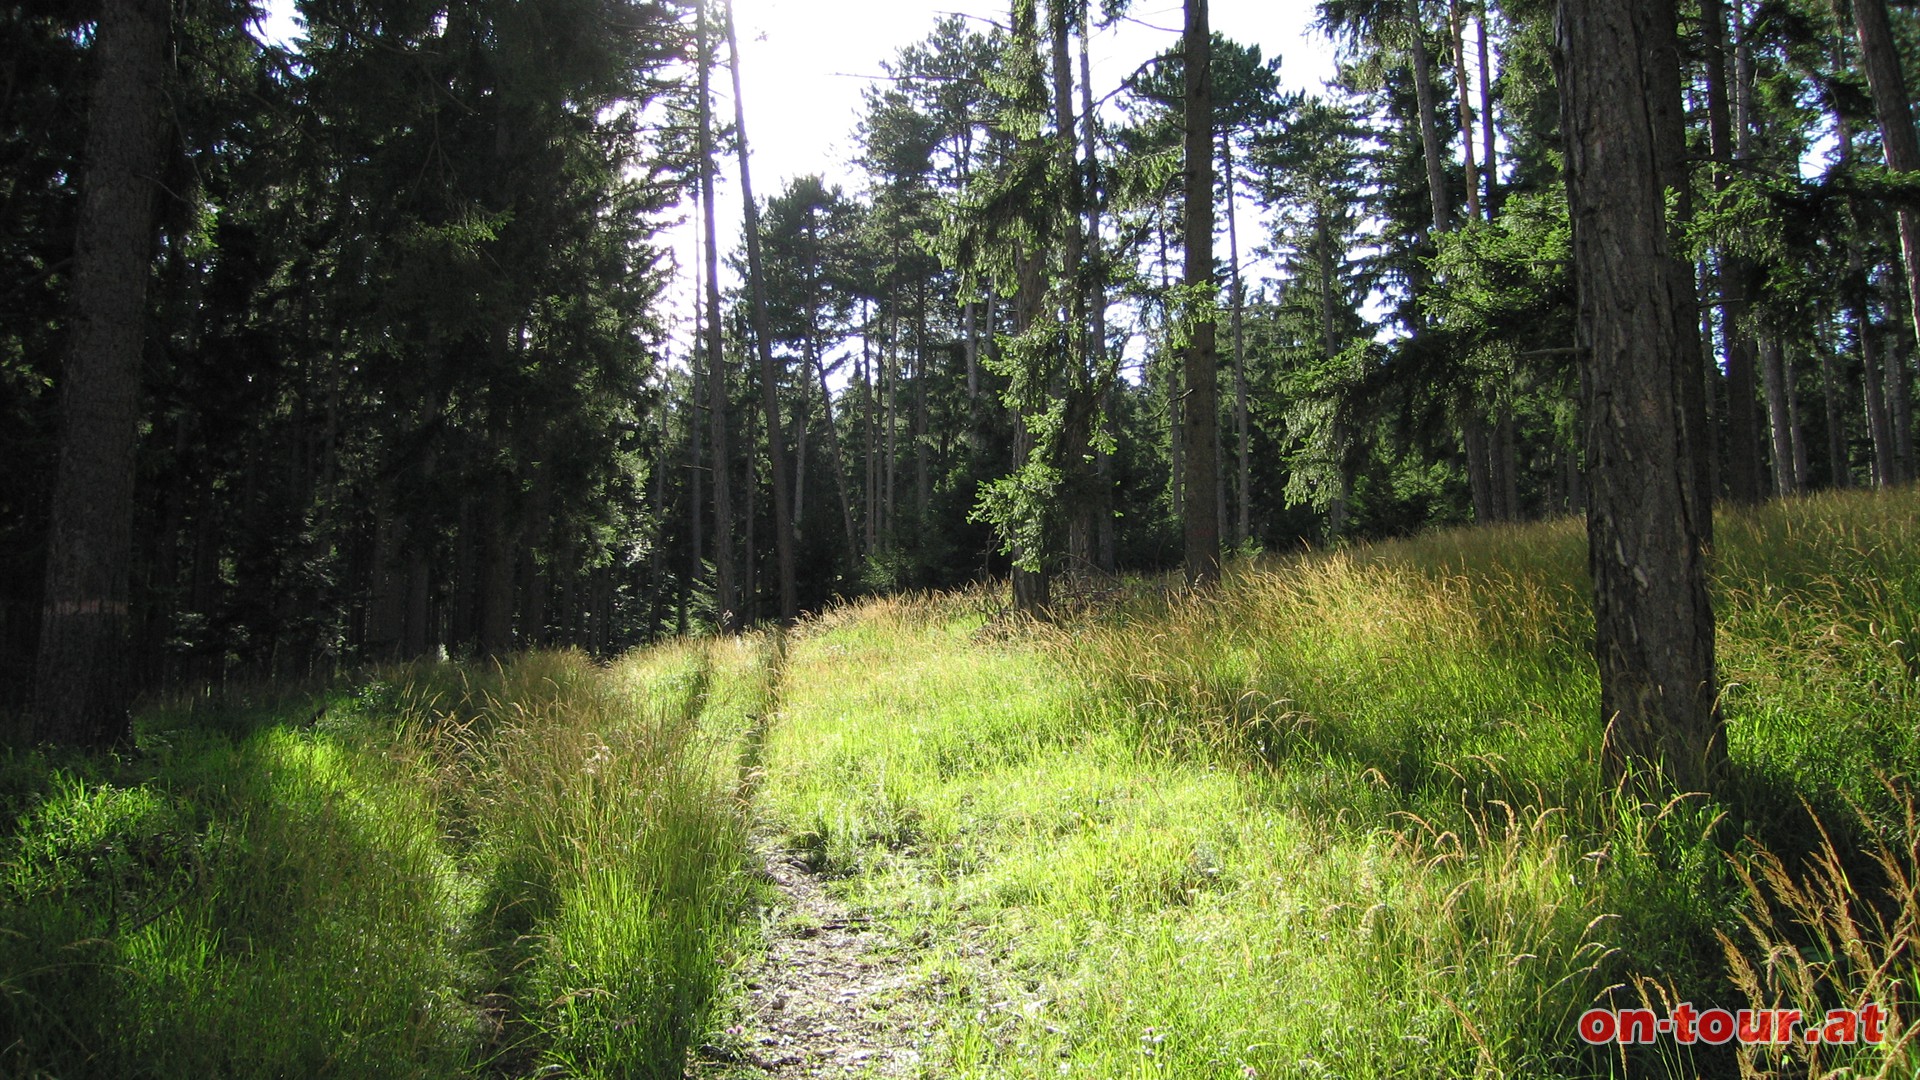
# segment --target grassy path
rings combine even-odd
[[[839,612],[794,634],[756,768],[755,832],[807,872],[772,923],[775,979],[740,1017],[733,1051],[750,1070],[755,1039],[771,1039],[773,1076],[1188,1077],[1731,1076],[1754,1070],[1910,1069],[1906,1050],[1776,1054],[1697,1045],[1594,1049],[1577,1040],[1574,1020],[1590,1005],[1824,1006],[1904,991],[1914,977],[1910,931],[1864,932],[1872,909],[1911,909],[1910,886],[1800,911],[1776,902],[1771,922],[1743,923],[1766,890],[1741,878],[1758,848],[1819,850],[1799,798],[1843,824],[1852,798],[1869,814],[1836,843],[1908,849],[1899,802],[1875,777],[1920,767],[1915,668],[1904,649],[1920,593],[1913,496],[1796,502],[1724,523],[1718,585],[1735,780],[1721,798],[1638,806],[1599,788],[1591,664],[1585,654],[1581,537],[1572,523],[1448,534],[1343,554],[1239,567],[1221,592],[1199,603],[1150,592],[1055,628],[1008,627],[984,596],[884,600]],[[1737,986],[1727,957],[1744,954],[1760,973]],[[1832,960],[1780,960],[1810,939]],[[792,899],[801,881],[829,907]],[[808,920],[839,925],[807,939]]]
[[[1312,556],[1236,563],[1220,590],[1198,598],[1141,585],[1053,626],[1012,623],[985,594],[879,600],[835,612],[789,634],[675,640],[602,665],[576,653],[383,669],[323,692],[187,700],[142,716],[139,753],[103,760],[0,747],[0,1075],[30,1077],[650,1077],[751,1080],[767,1077],[1054,1078],[1914,1076],[1920,939],[1920,492],[1810,497],[1720,518],[1715,587],[1732,775],[1720,792],[1641,806],[1601,786],[1580,531],[1572,522],[1465,531]],[[1704,1008],[1887,1006],[1890,1042],[1879,1048],[1586,1047],[1573,1022],[1589,1006],[1666,1008],[1684,1000]]]

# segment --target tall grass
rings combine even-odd
[[[14,815],[0,852],[0,1072],[22,1076],[424,1076],[480,1075],[678,1076],[726,965],[743,892],[743,818],[733,795],[739,705],[764,665],[751,648],[692,642],[602,668],[576,654],[533,654],[499,666],[427,665],[385,671],[348,693],[269,711],[242,725],[220,710],[159,710],[141,721],[141,754],[121,764],[47,760],[17,751],[7,760],[5,802]]]
[[[1722,518],[1713,565],[1734,782],[1721,794],[1643,805],[1603,784],[1583,529],[1576,522],[1443,532],[1406,541],[1240,563],[1207,595],[1138,582],[1125,598],[1047,624],[992,618],[975,598],[898,600],[840,613],[794,641],[779,720],[768,735],[763,811],[854,900],[930,947],[924,966],[942,989],[931,1076],[1728,1076],[1771,1064],[1708,1047],[1588,1048],[1572,1022],[1589,1005],[1691,1000],[1703,1007],[1773,1003],[1795,987],[1829,1002],[1911,995],[1912,806],[1880,780],[1920,765],[1912,620],[1920,609],[1920,499],[1909,491],[1799,499]],[[1905,1048],[1788,1066],[1901,1073],[1913,1063]]]

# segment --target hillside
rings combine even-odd
[[[839,1075],[1172,1077],[1737,1075],[1736,1051],[1705,1046],[1588,1047],[1575,1026],[1589,1006],[1885,1006],[1896,1013],[1883,1046],[1742,1052],[1761,1071],[1907,1075],[1919,843],[1909,779],[1920,764],[1920,497],[1906,491],[1802,498],[1719,519],[1714,598],[1734,776],[1719,794],[1644,806],[1602,788],[1581,530],[1575,521],[1433,533],[1414,540],[1236,562],[1217,592],[1196,597],[1157,581],[1115,582],[1073,598],[1050,623],[1011,617],[998,589],[899,597],[838,608],[785,633],[682,640],[599,667],[574,654],[530,654],[495,670],[444,663],[389,669],[320,693],[267,692],[155,706],[140,719],[140,753],[115,764],[12,750],[1,768],[0,1071],[19,1076],[681,1076]]]

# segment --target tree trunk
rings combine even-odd
[[[512,650],[514,565],[516,553],[515,530],[511,525],[501,487],[497,484],[482,498],[482,519],[478,524],[480,545],[477,590],[476,646],[479,655],[491,658],[502,657]]]
[[[779,580],[779,610],[782,623],[791,623],[798,614],[792,500],[789,490],[783,427],[780,416],[777,372],[769,332],[760,248],[759,211],[752,188],[736,32],[731,0],[725,0],[725,29],[730,55],[730,67],[734,98],[736,146],[746,220],[745,227],[754,333],[761,374],[761,395],[764,408],[773,503],[773,523]]]
[[[1759,343],[1768,410],[1771,441],[1771,460],[1774,489],[1777,495],[1784,496],[1798,492],[1795,473],[1793,449],[1795,438],[1789,407],[1785,351],[1777,336],[1770,334]]]
[[[1845,489],[1853,486],[1844,421],[1841,382],[1838,370],[1838,359],[1832,350],[1822,349],[1820,356],[1820,363],[1826,422],[1829,462],[1829,482],[1834,488]]]
[[[1886,358],[1886,396],[1892,425],[1895,457],[1893,471],[1897,483],[1906,483],[1914,478],[1914,454],[1911,385],[1909,374],[1909,358],[1904,343],[1897,343]]]
[[[129,570],[133,541],[133,491],[146,300],[154,242],[155,200],[163,148],[162,124],[169,6],[160,0],[104,0],[92,43],[94,80],[88,107],[82,188],[72,263],[69,328],[60,396],[61,440],[51,507],[34,710],[39,738],[72,746],[106,747],[130,738],[130,691],[125,669],[129,616]]]
[[[1748,307],[1748,284],[1754,273],[1751,263],[1741,257],[1724,257],[1718,273],[1718,288],[1725,355],[1727,404],[1723,475],[1728,497],[1738,505],[1759,501],[1762,485],[1759,464],[1759,419],[1756,404],[1755,350],[1741,325]],[[1724,190],[1731,181],[1733,161],[1739,154],[1733,132],[1726,72],[1726,11],[1722,0],[1701,0],[1701,10],[1710,143],[1715,190]]]
[[[1250,434],[1248,382],[1246,377],[1244,323],[1244,284],[1241,271],[1237,231],[1237,205],[1231,139],[1227,133],[1221,132],[1221,144],[1226,196],[1229,245],[1229,272],[1232,291],[1231,302],[1231,332],[1235,384],[1236,470],[1237,515],[1233,534],[1236,547],[1245,545],[1250,535]]]
[[[931,497],[929,420],[927,394],[928,375],[927,324],[928,307],[926,281],[924,277],[916,283],[916,331],[913,436],[916,526],[924,528],[927,521]]]
[[[718,248],[714,193],[714,167],[710,87],[712,58],[709,46],[705,3],[695,5],[698,48],[699,142],[705,273],[708,418],[714,515],[713,561],[714,565],[714,615],[721,633],[737,633],[741,627],[741,605],[733,556],[733,524],[728,433],[729,408],[718,280]]]
[[[841,505],[845,533],[847,566],[857,572],[861,553],[853,506],[849,490],[844,456],[833,413],[833,403],[828,385],[826,369],[816,343],[813,349],[813,365],[817,375],[830,456],[834,471],[836,490]]]
[[[1478,68],[1483,140],[1483,171],[1485,179],[1485,204],[1489,220],[1500,214],[1500,193],[1496,152],[1496,126],[1492,90],[1490,51],[1485,2],[1476,10],[1476,25],[1478,37]]]
[[[694,251],[695,273],[693,313],[695,330],[690,352],[690,396],[688,404],[689,510],[690,528],[687,581],[696,581],[703,575],[706,544],[704,529],[706,516],[702,411],[710,406],[704,394],[705,371],[713,365],[704,356],[704,344],[706,339],[704,245],[696,242]],[[705,208],[704,185],[694,193],[698,206]],[[702,123],[707,118],[702,110]]]
[[[1677,82],[1670,87],[1659,69],[1677,40],[1672,0],[1559,0],[1556,40],[1583,353],[1584,439],[1589,472],[1589,563],[1593,578],[1605,761],[1610,777],[1651,791],[1655,769],[1664,783],[1685,791],[1712,788],[1725,762],[1724,727],[1717,709],[1713,614],[1707,589],[1704,541],[1710,530],[1694,516],[1709,505],[1697,492],[1682,382],[1696,381],[1691,268],[1676,257],[1667,230],[1663,145],[1680,119]]]
[[[1464,188],[1469,218],[1482,217],[1475,149],[1475,126],[1473,120],[1471,102],[1471,85],[1464,44],[1463,17],[1459,0],[1452,0],[1450,7],[1451,40],[1456,70],[1458,116],[1464,163]]]
[[[1431,60],[1425,37],[1425,24],[1419,0],[1407,0],[1408,31],[1411,45],[1411,64],[1420,115],[1418,119],[1429,192],[1434,233],[1447,231],[1450,224],[1450,204],[1444,170],[1445,160],[1442,143],[1438,135],[1437,100],[1432,81]]]
[[[1207,495],[1217,488],[1217,358],[1213,270],[1212,77],[1208,0],[1185,0],[1185,276],[1186,300],[1178,316],[1186,322],[1184,413],[1182,419],[1185,465],[1184,550],[1188,584],[1207,587],[1220,578],[1220,539],[1217,509]]]
[[[1102,421],[1113,434],[1116,399],[1107,342],[1107,314],[1106,257],[1101,241],[1102,183],[1097,147],[1097,115],[1092,97],[1089,46],[1088,1],[1081,0],[1079,11],[1079,56],[1083,149],[1085,159],[1087,223],[1087,250],[1094,264],[1090,277],[1089,304],[1091,346],[1104,391],[1105,404],[1101,412]],[[1103,446],[1097,450],[1095,477],[1098,491],[1094,499],[1096,563],[1101,571],[1112,574],[1116,570],[1117,556],[1111,452]]]
[[[1920,172],[1920,139],[1916,138],[1907,86],[1887,12],[1885,0],[1853,0],[1855,29],[1881,133],[1886,163],[1894,172]],[[1901,484],[1911,477],[1911,427],[1908,421],[1903,438],[1901,415],[1908,396],[1903,364],[1895,353],[1887,365],[1887,399],[1894,428],[1895,451],[1892,480]],[[1902,204],[1897,216],[1902,258],[1906,274],[1908,313],[1916,332],[1920,334],[1920,211]]]

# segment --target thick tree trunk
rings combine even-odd
[[[1696,382],[1691,268],[1676,258],[1667,229],[1662,145],[1680,118],[1677,83],[1670,90],[1659,69],[1677,40],[1672,0],[1559,0],[1556,36],[1583,352],[1584,439],[1589,472],[1589,538],[1607,768],[1611,777],[1651,788],[1650,767],[1681,791],[1712,788],[1725,762],[1724,727],[1717,710],[1713,614],[1707,589],[1704,541],[1710,530],[1695,516],[1709,505],[1697,492],[1683,382]]]
[[[163,150],[162,110],[169,8],[162,0],[104,0],[92,43],[94,79],[89,106],[82,191],[74,249],[68,334],[60,395],[61,442],[53,493],[34,701],[37,732],[42,739],[73,746],[105,747],[129,738],[130,681],[126,667],[136,438],[146,298],[153,252],[156,186]]]
[[[732,0],[724,0],[725,26],[734,99],[736,145],[745,215],[745,228],[754,333],[761,374],[761,395],[765,418],[773,504],[773,523],[778,576],[780,619],[790,624],[798,614],[792,498],[789,490],[783,427],[780,415],[777,371],[769,331],[759,232],[759,209],[753,195],[740,68]]]
[[[710,82],[712,62],[706,17],[706,4],[697,4],[696,24],[698,45],[699,143],[704,252],[708,417],[714,520],[713,556],[714,572],[713,608],[717,626],[723,634],[739,632],[742,612],[733,553],[733,523],[729,445],[729,408],[718,280],[718,248],[716,218]]]
[[[1205,586],[1218,582],[1221,573],[1219,515],[1209,496],[1218,486],[1217,433],[1217,368],[1213,262],[1213,203],[1212,146],[1213,91],[1208,0],[1185,0],[1185,280],[1187,300],[1178,316],[1186,321],[1182,428],[1185,472],[1184,543],[1186,576],[1190,585]]]

